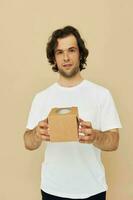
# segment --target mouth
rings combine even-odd
[[[71,64],[63,64],[63,67],[71,67],[73,65]]]

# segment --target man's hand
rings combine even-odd
[[[84,143],[92,144],[96,147],[102,150],[107,151],[113,151],[117,149],[119,144],[119,130],[117,128],[111,129],[107,131],[101,132],[103,131],[96,130],[92,128],[91,122],[87,122],[82,120],[83,119],[79,119],[79,142]],[[82,133],[84,134],[81,134]]]
[[[24,134],[24,138],[25,148],[29,150],[34,150],[40,147],[41,144],[43,140],[48,141],[50,141],[50,137],[48,133],[48,120],[46,119],[44,120],[39,122],[37,126],[35,128],[31,129],[27,129]]]
[[[46,119],[44,120],[39,122],[36,128],[35,129],[36,135],[39,139],[47,141],[50,141],[50,135],[48,133],[48,119]]]
[[[79,119],[79,142],[84,143],[92,144],[98,148],[105,151],[112,151],[117,149],[118,148],[119,140],[119,130],[117,129],[112,129],[104,132],[97,130],[93,129],[91,122],[88,122],[81,119]],[[49,130],[48,123],[48,119],[46,119],[38,123],[37,127],[35,129],[36,141],[38,141],[38,144],[41,143],[42,140],[46,141],[50,141],[50,136],[48,132]],[[80,134],[81,133],[83,134]]]
[[[81,119],[79,119],[79,138],[79,142],[84,143],[93,143],[95,141],[96,137],[96,132],[92,127],[91,122],[84,121]],[[82,136],[80,133],[83,133]]]

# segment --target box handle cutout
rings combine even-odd
[[[61,108],[56,111],[57,113],[62,115],[65,114],[72,112],[71,111],[71,109],[69,108]]]

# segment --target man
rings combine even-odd
[[[101,161],[101,150],[106,151],[112,151],[117,149],[119,141],[119,129],[121,126],[120,122],[113,100],[109,91],[103,87],[82,78],[80,71],[85,69],[86,61],[88,55],[88,51],[85,46],[84,42],[79,33],[78,30],[71,26],[67,26],[65,27],[54,31],[47,45],[47,57],[54,71],[59,73],[59,77],[58,81],[43,91],[39,92],[34,98],[29,116],[27,127],[24,137],[25,147],[30,150],[38,149],[42,142],[43,141],[47,141],[47,146],[45,154],[45,159],[42,165],[41,182],[41,191],[43,200],[74,199],[101,200],[105,200],[107,187],[105,177],[104,168]],[[70,107],[73,106],[77,106],[79,111],[79,132],[78,136],[79,140],[78,142],[50,142],[49,127],[47,118],[48,114],[53,107]]]

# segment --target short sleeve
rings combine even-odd
[[[28,118],[28,121],[26,127],[28,129],[32,129],[37,125],[40,120],[41,122],[40,109],[40,103],[38,99],[38,98],[37,94],[33,99],[30,110]]]
[[[101,113],[100,118],[100,123],[101,131],[105,131],[115,128],[120,128],[122,127],[121,124],[118,113],[116,109],[116,107],[113,99],[112,96],[108,90],[106,90],[106,92],[103,98],[102,99],[100,113]]]

